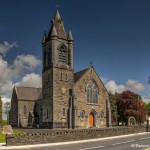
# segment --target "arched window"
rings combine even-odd
[[[96,103],[97,105],[98,101],[98,89],[97,85],[94,80],[90,80],[87,86],[87,103]]]
[[[61,72],[60,75],[60,80],[63,80],[63,72]]]
[[[83,119],[85,118],[85,112],[82,110],[80,113],[80,118]]]
[[[49,51],[47,53],[47,63],[48,67],[51,67],[52,58],[51,57],[51,49],[49,49]]]
[[[27,109],[25,105],[23,107],[23,117],[26,117],[27,115]]]
[[[65,77],[65,81],[69,80],[68,79],[68,74],[66,73]]]
[[[40,118],[42,118],[43,110],[41,106],[40,111]]]
[[[59,52],[59,61],[62,65],[63,64],[67,65],[68,63],[68,55],[67,46],[66,45],[62,45],[58,48]]]
[[[62,117],[65,118],[66,116],[66,109],[64,107],[62,110]]]

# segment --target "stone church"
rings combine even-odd
[[[56,16],[52,19],[52,24],[48,34],[45,33],[42,41],[43,53],[43,59],[42,82],[42,88],[20,87],[14,86],[12,96],[11,103],[10,118],[9,122],[12,126],[21,127],[29,127],[52,128],[94,128],[106,127],[111,126],[111,113],[109,100],[108,93],[105,87],[97,73],[92,65],[85,69],[78,72],[74,73],[73,50],[73,37],[71,31],[66,35],[63,22],[57,9]]]

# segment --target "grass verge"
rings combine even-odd
[[[2,134],[2,130],[0,130],[0,143],[5,143],[6,142],[6,138],[4,134]],[[23,135],[25,133],[19,130],[15,129],[14,129],[13,131],[15,135]]]

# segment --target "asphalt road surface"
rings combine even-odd
[[[30,150],[144,150],[148,148],[149,147],[150,149],[150,133],[146,134],[138,135],[135,135],[127,137],[123,137],[115,139],[102,140],[98,141],[82,143],[74,144],[61,145],[57,146],[40,147],[34,148],[30,148]]]

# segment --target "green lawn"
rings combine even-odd
[[[6,141],[5,135],[1,133],[3,132],[1,130],[0,132],[0,143],[5,143]],[[13,130],[14,134],[19,135],[17,134],[21,134],[21,135],[25,133],[19,130],[15,130],[17,129]]]

